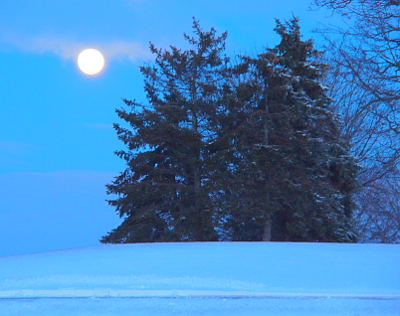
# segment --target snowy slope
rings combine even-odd
[[[180,313],[185,316],[188,311],[196,311],[203,315],[269,315],[275,310],[281,315],[292,315],[287,308],[291,308],[296,316],[299,308],[307,315],[323,311],[326,316],[331,308],[333,315],[337,315],[338,308],[342,310],[341,315],[357,315],[352,312],[360,310],[365,315],[400,315],[400,245],[364,244],[282,243],[160,243],[155,244],[111,245],[0,258],[0,315],[79,315],[79,311],[84,315],[114,315],[116,308],[126,306],[127,315],[131,315],[132,307],[140,311],[133,315],[146,315]],[[117,315],[125,315],[122,310]],[[226,306],[226,311],[220,309]]]

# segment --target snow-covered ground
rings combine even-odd
[[[16,256],[0,257],[0,315],[17,316],[112,315],[250,315],[309,316],[334,315],[369,316],[400,315],[400,245],[365,244],[279,243],[168,243],[121,245],[111,245]]]

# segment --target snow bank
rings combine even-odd
[[[190,291],[191,295],[201,295],[205,292],[216,294],[221,293],[251,295],[279,295],[283,293],[302,296],[389,296],[400,295],[400,245],[296,243],[160,243],[152,244],[110,245],[0,258],[0,297],[71,296],[168,296],[185,295],[185,291]]]
[[[168,315],[175,314],[188,315],[196,311],[201,315],[276,315],[331,315],[386,315],[399,315],[400,307],[400,245],[367,244],[279,243],[174,243],[110,245],[16,256],[0,257],[0,315],[113,315],[120,306],[126,306],[125,312],[119,311],[120,316],[131,315],[132,308],[136,310],[135,315]]]

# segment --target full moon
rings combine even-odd
[[[103,69],[105,61],[103,56],[98,50],[94,49],[84,49],[79,55],[77,61],[79,67],[82,72],[88,75],[94,75],[98,73]]]

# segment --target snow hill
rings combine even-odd
[[[0,257],[0,315],[97,315],[252,315],[354,315],[400,315],[400,245],[368,244],[274,243],[248,243],[172,243],[109,245],[16,256]]]

